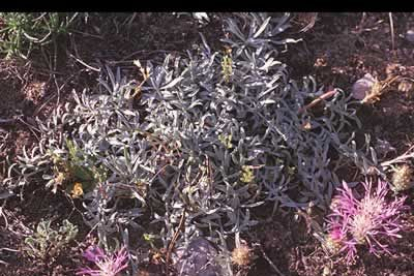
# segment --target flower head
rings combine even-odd
[[[84,252],[84,258],[91,262],[95,263],[97,269],[88,268],[83,268],[75,275],[103,276],[116,276],[120,272],[125,269],[128,265],[128,254],[126,248],[124,247],[120,249],[114,254],[109,254],[99,247],[91,247]]]
[[[328,236],[326,239],[327,246],[336,249],[335,251],[343,251],[347,252],[347,258],[348,262],[354,261],[356,256],[357,246],[366,244],[370,247],[370,252],[376,255],[383,251],[388,253],[387,245],[380,243],[387,239],[400,237],[399,233],[402,227],[398,220],[404,208],[405,197],[398,198],[389,202],[385,199],[388,192],[387,182],[379,181],[376,190],[373,192],[372,183],[362,183],[365,191],[363,198],[357,198],[347,184],[344,182],[343,187],[339,189],[339,193],[333,200],[331,206],[332,213],[329,215],[328,224]]]
[[[395,168],[394,174],[393,174],[392,178],[392,182],[393,186],[391,187],[393,191],[397,193],[408,189],[412,186],[411,184],[413,171],[409,165],[405,164],[403,165]]]
[[[237,247],[233,250],[231,258],[233,263],[239,266],[246,266],[250,264],[253,258],[253,256],[251,248],[246,245],[243,244],[238,247]]]

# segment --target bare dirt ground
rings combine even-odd
[[[137,70],[131,63],[134,59],[158,61],[162,59],[162,53],[171,52],[185,55],[185,50],[200,39],[198,32],[202,32],[215,49],[223,50],[219,38],[223,35],[220,22],[213,21],[202,28],[195,21],[164,14],[137,15],[127,28],[121,28],[103,16],[95,22],[89,22],[82,31],[61,42],[55,51],[50,51],[49,58],[36,52],[33,59],[25,63],[14,61],[0,61],[0,118],[15,118],[11,121],[0,122],[0,131],[7,132],[6,138],[0,142],[0,181],[5,172],[5,158],[13,159],[25,146],[29,148],[37,140],[34,120],[36,116],[45,117],[57,105],[69,100],[70,90],[95,86],[97,74],[93,69],[101,63],[110,66],[121,66],[126,74],[136,74]],[[288,64],[294,78],[310,74],[315,76],[318,84],[327,88],[338,87],[344,90],[350,90],[354,82],[366,73],[370,73],[382,80],[397,72],[408,79],[414,79],[414,44],[401,36],[414,26],[414,13],[392,13],[393,29],[388,13],[319,13],[313,26],[305,32],[298,32],[313,19],[297,13],[293,26],[286,35],[304,39],[300,43],[289,46],[289,51],[281,56],[282,61]],[[239,275],[285,275],[312,276],[327,275],[409,276],[414,275],[414,220],[412,210],[406,217],[407,232],[394,249],[396,253],[377,258],[367,253],[362,255],[355,265],[349,266],[328,258],[317,241],[308,230],[305,218],[295,219],[293,214],[280,215],[258,227],[246,238],[251,244],[260,243],[263,251],[255,248],[256,259],[249,270],[241,271]],[[387,155],[391,158],[401,154],[414,144],[414,88],[404,89],[397,82],[376,102],[360,109],[359,114],[363,128],[358,132],[371,134],[374,142],[376,138],[388,141],[396,150]],[[79,213],[62,194],[54,195],[35,183],[21,193],[21,199],[8,200],[3,210],[9,220],[0,219],[0,229],[7,224],[12,225],[13,232],[0,231],[0,248],[21,249],[24,241],[23,234],[34,228],[41,219],[50,218],[57,222],[70,218],[83,223]],[[71,258],[76,252],[63,252],[59,258],[42,263],[25,258],[13,250],[0,250],[0,257],[6,264],[0,263],[0,276],[41,275],[73,275],[80,261]],[[83,241],[89,230],[85,227],[79,232],[77,240]],[[344,180],[353,180],[354,168],[349,168],[352,173],[343,175]],[[154,273],[145,275],[157,275],[158,268],[148,268]],[[266,258],[270,259],[279,272],[274,269]],[[53,55],[58,57],[50,64]],[[99,30],[88,26],[100,26]],[[85,248],[84,243],[76,249]],[[409,200],[414,200],[411,193]]]

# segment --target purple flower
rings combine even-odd
[[[123,247],[114,254],[107,253],[99,247],[91,247],[85,251],[84,256],[88,261],[95,263],[97,269],[88,268],[83,268],[75,275],[103,276],[116,276],[120,272],[128,267],[128,255],[127,251],[125,247]]]
[[[339,193],[333,200],[330,207],[333,212],[329,215],[328,224],[328,234],[326,240],[326,245],[330,251],[335,253],[346,252],[346,258],[349,263],[354,262],[357,252],[357,245],[368,245],[370,252],[378,256],[378,253],[383,252],[389,253],[388,246],[382,243],[388,239],[396,238],[400,238],[399,232],[403,229],[399,220],[401,213],[406,207],[404,203],[406,197],[397,198],[389,202],[385,199],[388,192],[387,182],[382,181],[378,181],[377,189],[373,192],[372,183],[362,183],[365,190],[363,198],[357,198],[347,184],[343,181],[343,187],[338,189]]]

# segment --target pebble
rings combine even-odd
[[[184,247],[177,249],[177,253],[179,257],[176,266],[179,275],[184,276],[220,276],[220,267],[215,261],[218,252],[209,241],[203,238],[198,238],[192,241],[185,249]]]
[[[365,74],[363,78],[360,79],[355,82],[352,88],[352,96],[356,99],[360,100],[364,99],[367,94],[369,93],[373,86],[377,81],[376,80],[371,74],[367,73],[368,74]]]
[[[414,43],[414,30],[408,30],[406,33],[405,38],[410,42]]]

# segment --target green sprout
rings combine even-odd
[[[157,236],[151,233],[144,233],[143,236],[144,241],[148,242],[152,248],[156,248],[154,244],[155,240],[157,237]]]

